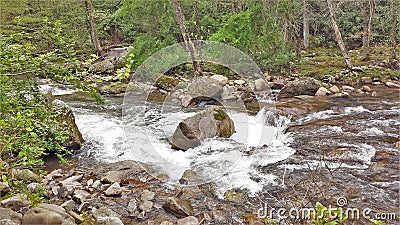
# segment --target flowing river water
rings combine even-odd
[[[189,169],[197,173],[203,182],[212,181],[217,193],[221,198],[228,189],[243,190],[252,195],[257,195],[261,201],[273,199],[279,206],[284,204],[306,201],[319,201],[319,198],[331,199],[333,206],[339,197],[346,197],[349,206],[358,207],[369,207],[377,211],[399,213],[399,175],[400,155],[398,146],[400,121],[400,105],[399,90],[374,85],[379,96],[355,95],[347,98],[317,97],[302,99],[287,99],[275,103],[260,101],[263,108],[255,115],[250,115],[230,107],[228,113],[235,123],[236,132],[230,139],[216,138],[207,140],[200,146],[185,152],[172,150],[168,140],[181,120],[192,115],[200,109],[184,109],[174,106],[162,107],[157,103],[144,103],[131,104],[124,109],[129,110],[129,116],[122,118],[123,97],[106,97],[112,103],[104,105],[97,105],[84,94],[75,91],[66,86],[53,87],[53,95],[65,101],[73,108],[77,124],[86,142],[78,155],[81,160],[94,161],[98,163],[108,163],[131,159],[151,164],[160,173],[169,174],[169,185],[177,184],[183,173]],[[290,117],[278,115],[269,109],[276,106],[278,110],[294,115]],[[41,85],[43,89],[50,88],[46,85]]]

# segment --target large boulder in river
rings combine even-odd
[[[189,148],[193,148],[200,145],[201,141],[207,138],[218,137],[230,137],[235,131],[233,122],[223,108],[219,106],[212,106],[206,110],[202,111],[191,117],[187,118],[181,122],[179,124],[173,135],[172,140],[172,147],[176,149],[184,150],[188,150]]]
[[[316,80],[312,78],[306,78],[308,79],[301,80],[297,80],[287,84],[283,88],[279,93],[277,97],[278,97],[278,99],[286,98],[290,98],[296,96],[303,95],[307,95],[314,96],[318,90],[321,86],[321,84]]]
[[[204,97],[216,99],[221,99],[221,94],[223,91],[223,86],[218,80],[207,77],[198,77],[193,80],[193,82],[186,88],[188,89],[187,94],[193,97]]]
[[[76,124],[74,115],[71,108],[64,102],[60,100],[56,99],[52,101],[52,104],[53,110],[58,114],[60,115],[61,121],[65,127],[68,132],[70,136],[69,140],[65,143],[64,144],[67,148],[71,149],[76,150],[80,149],[81,146],[84,141],[81,133],[78,128]]]

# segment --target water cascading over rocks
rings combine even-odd
[[[214,106],[202,111],[191,117],[187,118],[181,122],[179,124],[174,133],[172,137],[172,146],[174,149],[187,151],[189,148],[193,148],[200,145],[201,141],[207,138],[218,137],[223,137],[227,138],[231,136],[235,132],[234,123],[222,107],[218,106]]]

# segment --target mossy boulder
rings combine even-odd
[[[234,124],[229,116],[222,107],[218,106],[214,106],[202,111],[191,117],[187,118],[181,122],[179,124],[173,135],[172,140],[172,148],[180,150],[187,150],[195,147],[201,144],[201,141],[207,138],[218,137],[224,137],[229,138],[235,131]]]
[[[179,80],[173,77],[168,76],[164,75],[160,75],[158,79],[156,81],[154,85],[159,88],[168,91],[172,91],[180,82]]]
[[[68,132],[70,137],[68,141],[64,144],[67,148],[71,149],[76,150],[80,149],[84,140],[81,133],[78,128],[76,124],[74,115],[71,108],[64,102],[60,100],[56,99],[52,101],[52,104],[53,110],[58,114],[60,115],[61,121],[65,127],[65,128]]]

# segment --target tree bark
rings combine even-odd
[[[92,0],[86,0],[85,3],[86,3],[86,7],[87,17],[89,25],[91,38],[97,55],[102,55],[104,52],[101,46],[97,33],[94,21],[93,15],[93,11]]]
[[[183,14],[179,3],[178,0],[172,0],[174,10],[178,19],[178,22],[184,42],[189,51],[192,60],[194,73],[196,74],[196,75],[200,73],[201,69],[200,65],[197,61],[196,52],[195,47],[189,36],[185,23],[185,19]]]
[[[398,0],[391,0],[390,4],[391,8],[391,14],[392,18],[391,25],[392,23],[390,34],[391,55],[391,62],[395,62],[397,58],[396,53],[396,48],[397,44],[396,37],[396,31],[398,23],[397,18],[397,5],[396,1]]]
[[[372,26],[372,22],[374,11],[374,4],[373,0],[368,0],[368,2],[363,3],[363,43],[362,52],[365,60],[369,58],[370,48],[370,43]]]
[[[196,39],[201,39],[201,31],[200,20],[199,13],[198,4],[198,0],[195,0],[195,19],[196,35]]]
[[[231,5],[231,10],[234,15],[236,13],[235,4],[235,0],[232,0],[230,1]]]
[[[333,27],[337,41],[343,57],[347,68],[352,69],[353,67],[351,61],[350,56],[347,51],[341,35],[339,28],[337,24],[335,15],[333,7],[332,0],[327,0],[327,2]]]
[[[304,47],[307,49],[309,46],[309,28],[310,28],[309,24],[309,20],[307,4],[307,0],[304,0],[303,3],[303,39]]]

